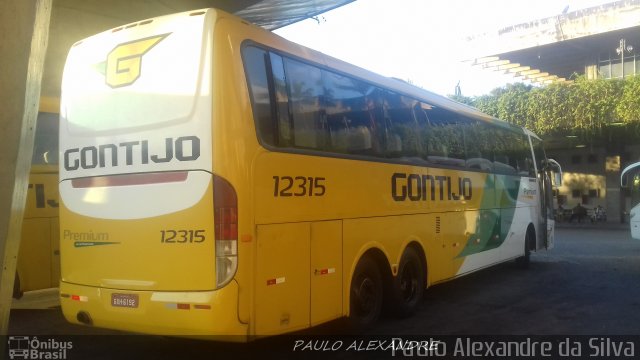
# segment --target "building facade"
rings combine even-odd
[[[572,81],[577,75],[583,75],[590,79],[602,78],[609,79],[640,75],[640,0],[624,0],[576,11],[566,11],[556,16],[511,26],[493,32],[470,36],[466,40],[474,55],[468,62],[489,71],[499,71],[514,76],[514,82],[520,81],[542,86],[556,82]],[[630,203],[630,196],[627,190],[620,187],[620,172],[626,165],[640,160],[640,137],[630,137],[622,134],[618,124],[612,122],[604,131],[604,136],[599,136],[597,141],[586,141],[571,134],[560,134],[546,140],[548,156],[560,162],[564,169],[563,186],[558,189],[557,196],[558,203],[565,209],[570,209],[579,203],[591,209],[601,206],[606,210],[608,222],[627,222]]]

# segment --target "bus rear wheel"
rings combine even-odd
[[[350,309],[349,322],[352,328],[360,331],[376,322],[380,315],[383,302],[383,286],[381,273],[376,262],[370,257],[363,257],[358,263],[354,272],[350,288]]]
[[[408,247],[402,255],[397,274],[394,283],[394,289],[395,301],[394,308],[397,315],[401,317],[406,317],[414,313],[418,307],[423,297],[425,288],[425,272],[421,258],[415,249]]]
[[[517,266],[523,269],[527,269],[529,267],[530,263],[531,248],[535,240],[535,236],[532,231],[528,229],[525,236],[524,247],[525,247],[524,251],[524,255],[516,259]]]

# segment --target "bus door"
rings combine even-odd
[[[547,159],[543,164],[540,174],[541,192],[540,201],[542,221],[543,237],[543,241],[545,249],[550,249],[554,247],[554,236],[555,222],[554,211],[553,188],[561,186],[562,178],[562,172],[560,164],[556,161],[552,159]]]

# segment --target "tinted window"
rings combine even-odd
[[[494,128],[478,121],[469,120],[464,127],[464,132],[466,155],[466,166],[473,169],[484,171],[493,171],[493,148],[494,148],[492,132]]]
[[[519,146],[520,146],[519,151],[520,155],[518,159],[518,171],[521,176],[536,177],[534,162],[530,144],[528,136],[523,134],[519,136],[520,140]]]
[[[299,148],[324,149],[328,134],[323,103],[324,91],[321,70],[303,63],[289,59],[284,60],[286,78],[289,95],[289,107],[292,116],[293,146]]]
[[[260,139],[270,145],[285,148],[308,149],[332,153],[362,155],[418,164],[430,164],[522,176],[534,176],[533,159],[527,136],[508,127],[498,126],[467,117],[460,113],[437,107],[404,95],[379,88],[363,81],[254,47],[248,46],[243,51],[256,124]],[[536,145],[536,156],[544,157],[540,141]]]
[[[414,106],[418,101],[389,91],[384,93],[384,114],[386,131],[385,132],[386,156],[393,158],[418,158],[422,153],[422,146],[416,117],[414,113]]]
[[[519,134],[503,128],[497,128],[495,139],[496,139],[495,159],[496,169],[497,172],[513,175],[535,177],[535,172],[533,166],[533,161],[527,135]]]
[[[272,100],[275,104],[275,118],[277,119],[275,125],[277,130],[275,131],[276,137],[276,142],[277,146],[289,146],[292,140],[290,118],[289,116],[290,112],[288,107],[289,105],[286,81],[283,59],[278,55],[271,53],[269,58],[271,63],[273,88],[273,98]]]
[[[374,86],[356,80],[327,71],[322,72],[325,88],[325,108],[329,133],[329,143],[328,150],[333,152],[381,156],[382,150],[378,130],[382,125],[380,116],[376,117],[376,108],[380,106]]]
[[[271,103],[266,67],[266,51],[260,49],[255,47],[246,47],[243,51],[246,76],[248,81],[248,85],[252,101],[253,112],[259,137],[269,144],[275,144],[275,125],[273,122]]]
[[[426,132],[427,138],[427,146],[428,160],[434,163],[464,167],[466,158],[465,153],[463,127],[461,120],[455,113],[440,109],[433,109],[429,117],[430,123]]]
[[[543,146],[543,142],[540,140],[533,137],[531,139],[533,146],[534,153],[536,162],[537,162],[538,169],[543,169],[544,167],[543,161],[547,158],[546,157]]]

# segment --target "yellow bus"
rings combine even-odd
[[[399,81],[383,77],[303,47],[221,11],[206,9],[135,22],[74,43],[66,61],[62,86],[60,141],[60,232],[62,259],[61,306],[69,322],[142,333],[197,336],[236,335],[243,338],[292,332],[346,316],[356,328],[375,323],[385,303],[403,317],[414,311],[427,287],[502,262],[518,259],[525,265],[531,252],[553,246],[553,218],[550,181],[551,161],[546,161],[541,140],[529,131],[484,115],[476,110]]]
[[[58,287],[60,276],[58,210],[58,123],[59,100],[51,98],[42,98],[37,120],[33,155],[26,202],[13,296],[18,299],[26,291]]]

